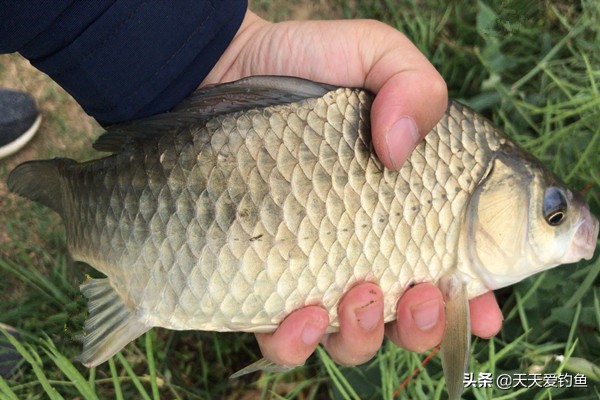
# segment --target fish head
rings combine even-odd
[[[468,202],[461,237],[461,265],[481,286],[477,292],[496,289],[516,283],[529,276],[556,266],[593,258],[599,226],[598,219],[591,214],[588,206],[581,195],[572,191],[535,159],[519,152],[515,154],[500,153],[493,161]]]

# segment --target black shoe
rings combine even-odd
[[[0,89],[0,158],[6,157],[20,150],[34,135],[38,129],[41,121],[41,115],[37,108],[35,101],[29,93],[6,89]]]
[[[0,334],[0,376],[4,378],[9,378],[14,374],[23,359],[21,355],[8,340],[6,336],[5,337],[1,331]],[[13,336],[17,341],[19,338],[19,334],[13,327],[0,323],[0,326]]]

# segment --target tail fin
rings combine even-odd
[[[19,165],[11,172],[8,178],[7,183],[9,190],[29,199],[40,203],[48,207],[61,214],[63,209],[62,201],[61,184],[62,179],[60,170],[69,164],[76,163],[72,160],[63,158],[58,158],[50,160],[29,161]]]

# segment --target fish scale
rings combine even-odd
[[[290,312],[305,305],[318,304],[329,310],[331,330],[338,328],[337,305],[342,294],[359,281],[378,281],[385,295],[385,321],[395,319],[395,304],[401,292],[412,282],[435,281],[455,264],[460,216],[474,184],[481,178],[486,164],[504,137],[474,114],[453,104],[435,133],[428,135],[399,173],[385,170],[373,154],[368,125],[372,96],[358,89],[340,89],[321,98],[304,100],[287,107],[275,106],[217,117],[205,126],[196,126],[128,148],[92,167],[85,164],[68,170],[73,193],[95,193],[79,202],[79,215],[67,224],[69,245],[75,258],[90,263],[108,275],[125,303],[134,305],[148,324],[175,329],[198,329],[270,331]],[[462,143],[460,157],[451,149]],[[106,249],[101,253],[89,252],[90,248]],[[130,269],[130,275],[114,271]]]

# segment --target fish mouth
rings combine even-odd
[[[583,207],[578,227],[571,243],[568,253],[568,258],[574,262],[584,259],[589,260],[593,257],[596,246],[596,243],[599,231],[599,222],[597,218],[591,214],[587,207]]]

